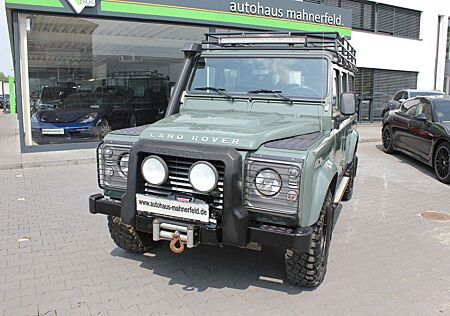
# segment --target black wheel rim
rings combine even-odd
[[[385,150],[389,149],[390,147],[391,141],[391,137],[390,130],[387,128],[385,128],[383,132],[382,138],[383,142],[383,146]]]
[[[436,172],[439,178],[441,179],[445,179],[449,177],[450,173],[450,153],[448,149],[444,145],[437,150],[435,161],[435,166]]]

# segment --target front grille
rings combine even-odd
[[[101,143],[97,149],[97,169],[98,183],[100,188],[108,190],[116,190],[125,191],[127,184],[127,175],[123,173],[120,167],[120,160],[123,155],[129,154],[131,149],[131,145],[119,144],[111,144]],[[108,157],[105,157],[105,152],[106,148],[112,150],[112,155]],[[108,177],[107,171],[111,172],[113,174]]]
[[[219,175],[219,179],[217,188],[211,192],[207,193],[203,193],[195,190],[190,183],[188,176],[189,170],[193,164],[200,160],[181,157],[167,156],[160,156],[166,163],[169,170],[169,174],[168,181],[160,186],[156,186],[145,182],[145,193],[152,196],[159,197],[165,197],[172,195],[186,196],[202,200],[210,205],[210,214],[211,218],[218,220],[222,217],[224,201],[224,178],[225,166],[223,162],[219,161],[207,161],[214,165],[217,170]]]

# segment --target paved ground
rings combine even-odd
[[[360,144],[360,166],[354,199],[344,205],[333,236],[327,277],[323,285],[314,291],[292,287],[284,282],[284,267],[281,252],[270,250],[259,252],[230,248],[200,247],[178,256],[171,254],[166,243],[148,255],[131,255],[117,248],[109,238],[105,216],[88,214],[87,196],[97,191],[94,165],[73,166],[0,171],[1,186],[0,207],[0,315],[69,315],[212,314],[357,315],[450,315],[450,223],[435,222],[416,216],[418,212],[429,210],[450,212],[449,186],[441,184],[435,180],[430,170],[403,156],[389,156],[382,153],[375,143]]]
[[[376,123],[367,124],[369,123],[363,124],[364,123],[358,124],[357,128],[360,135],[360,142],[366,143],[367,142],[380,142],[381,140],[381,122],[374,122]]]
[[[95,162],[95,149],[70,150],[47,152],[21,153],[20,150],[19,129],[18,124],[17,115],[13,114],[5,114],[0,110],[0,170],[37,167],[46,166],[64,166],[78,164],[87,164]]]

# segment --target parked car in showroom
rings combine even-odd
[[[2,109],[6,109],[9,108],[10,100],[9,95],[5,95],[3,99],[3,96],[0,96],[0,104],[2,108]]]
[[[387,153],[391,153],[398,151],[406,154],[434,168],[437,179],[444,183],[450,183],[450,97],[429,97],[418,97],[405,101],[399,109],[391,111],[383,118],[382,137],[383,150]]]
[[[415,97],[424,96],[445,96],[445,93],[442,92],[438,90],[425,90],[409,89],[405,89],[399,91],[395,93],[392,99],[387,102],[387,107],[383,110],[382,117],[384,117],[389,111],[394,110],[400,108],[401,104],[408,99]]]
[[[41,91],[38,98],[33,98],[33,103],[32,104],[37,110],[46,109],[54,109],[60,107],[65,98],[72,94],[77,93],[76,87],[72,86],[58,86],[54,87],[50,86],[44,86]]]
[[[33,115],[31,120],[33,140],[38,143],[58,143],[70,141],[71,142],[79,140],[99,140],[112,130],[129,127],[136,126],[136,119],[133,108],[130,104],[130,98],[111,95],[107,93],[88,93],[84,94],[73,94],[65,98],[57,109],[46,109],[38,111]]]

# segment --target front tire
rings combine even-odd
[[[386,153],[390,154],[394,153],[393,144],[392,131],[389,125],[385,125],[382,131],[382,139],[383,151]]]
[[[441,143],[438,147],[434,156],[434,161],[433,161],[435,173],[438,180],[446,184],[450,184],[450,144],[446,143]]]
[[[327,263],[332,232],[333,218],[332,192],[329,190],[326,195],[319,218],[318,222],[312,226],[313,232],[311,241],[307,252],[300,252],[288,249],[285,256],[285,261],[287,280],[295,285],[306,287],[317,287],[323,282],[327,269]]]
[[[108,216],[108,227],[112,238],[116,245],[121,248],[129,252],[142,254],[147,252],[153,248],[157,245],[155,241],[153,241],[152,236],[148,234],[136,231],[134,227],[122,224],[119,217]]]

